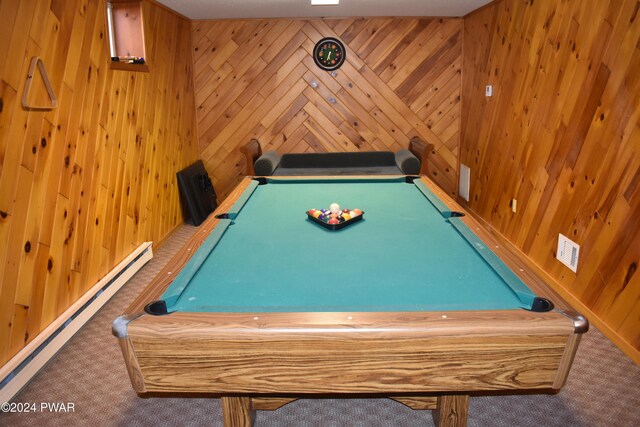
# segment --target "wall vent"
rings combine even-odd
[[[563,235],[559,233],[557,253],[556,258],[574,272],[577,272],[578,259],[580,246]]]
[[[470,187],[470,168],[464,164],[460,163],[459,174],[459,190],[458,192],[459,196],[468,202],[469,201]]]

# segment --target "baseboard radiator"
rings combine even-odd
[[[10,402],[19,392],[91,318],[140,268],[153,257],[152,242],[146,242],[142,244],[112,270],[53,322],[0,369],[0,403]]]

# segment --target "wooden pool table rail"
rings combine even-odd
[[[565,352],[573,352],[566,344],[573,333],[573,324],[559,313],[547,313],[543,316],[522,310],[511,311],[404,313],[174,313],[168,316],[142,316],[129,324],[127,339],[135,349],[135,358],[144,382],[138,392],[263,393],[410,393],[531,389],[552,389],[563,374],[559,369]]]
[[[193,235],[165,266],[150,283],[129,306],[125,311],[123,315],[130,315],[142,312],[148,303],[159,299],[166,289],[176,277],[179,272],[187,263],[191,257],[203,243],[211,232],[217,225],[219,221],[215,216],[228,212],[239,196],[251,183],[251,178],[245,178],[201,225]]]

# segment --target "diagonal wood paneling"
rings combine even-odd
[[[160,241],[182,221],[175,172],[198,159],[196,142],[190,23],[155,4],[144,2],[143,12],[149,73],[111,71],[105,28],[105,1],[72,0],[0,1],[0,45],[5,49],[0,57],[0,365],[13,356],[143,241]],[[22,91],[32,56],[41,56],[58,99],[58,108],[50,111],[25,110],[21,104]],[[37,75],[29,98],[34,105],[49,105],[41,81]]]
[[[459,133],[462,38],[462,19],[363,19],[326,20],[263,20],[195,21],[192,26],[198,136],[201,155],[220,195],[225,196],[243,176],[245,165],[238,148],[253,138],[259,139],[264,149],[274,149],[280,152],[318,152],[372,150],[396,150],[407,147],[409,139],[416,136],[435,145],[430,167],[434,180],[451,194],[456,192]],[[344,42],[347,49],[347,60],[334,76],[316,66],[311,56],[315,42],[326,36],[336,36]]]
[[[576,0],[557,2],[503,0],[465,18],[465,60],[461,162],[472,167],[470,208],[514,243],[558,282],[560,288],[577,299],[591,314],[591,320],[640,364],[640,275],[637,270],[640,259],[640,47],[639,2],[635,0],[600,0],[587,2]],[[555,259],[559,232],[581,245],[577,275]],[[494,84],[494,98],[484,98],[484,84]],[[510,201],[517,198],[517,213],[511,213]]]

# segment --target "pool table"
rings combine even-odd
[[[432,409],[437,426],[465,426],[469,395],[500,391],[560,389],[566,380],[582,334],[588,329],[588,322],[559,298],[509,244],[501,243],[426,177],[371,176],[367,177],[318,177],[246,178],[113,325],[134,389],[140,393],[204,393],[221,397],[225,426],[251,425],[254,409],[274,409],[298,397],[347,396],[389,396],[415,409]],[[346,208],[363,210],[362,219],[333,231],[309,219],[307,210],[325,208],[335,202]]]

